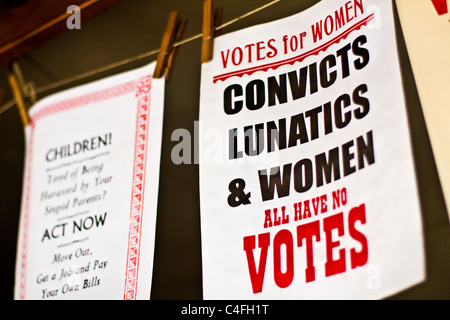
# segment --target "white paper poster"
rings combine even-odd
[[[304,12],[275,22],[256,26],[220,37],[215,40],[214,59],[202,66],[200,113],[200,181],[203,279],[204,299],[379,299],[393,294],[425,280],[422,224],[406,112],[397,53],[391,0],[324,0]]]
[[[449,215],[450,213],[450,148],[450,128],[448,124],[450,119],[450,97],[449,93],[450,83],[449,79],[450,71],[450,17],[448,0],[396,0],[398,10],[402,28],[418,91],[437,167]]]
[[[155,63],[144,67],[50,96],[37,103],[30,111],[31,125],[26,128],[26,161],[16,269],[15,299],[149,299],[151,289],[162,127],[165,80],[151,78]]]

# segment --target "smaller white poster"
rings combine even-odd
[[[203,279],[204,297],[208,299],[374,299],[386,297],[423,281],[425,277],[422,223],[404,98],[396,45],[392,4],[390,0],[324,0],[307,10],[287,18],[224,35],[215,40],[214,59],[202,66],[200,113],[200,181]]]
[[[26,161],[16,263],[15,299],[34,299],[38,300],[57,299],[149,299],[151,290],[162,128],[165,79],[152,79],[155,62],[144,67],[62,92],[43,99],[30,109],[31,126],[26,127]]]

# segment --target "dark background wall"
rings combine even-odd
[[[155,256],[152,292],[152,299],[202,299],[202,294],[198,165],[174,165],[171,160],[171,151],[177,142],[171,142],[171,133],[178,128],[188,129],[194,137],[194,123],[198,118],[200,75],[200,40],[195,40],[181,47],[171,81],[166,87],[166,95]],[[188,18],[186,37],[200,33],[202,25],[202,0],[124,0],[117,5],[93,19],[82,23],[82,29],[68,31],[49,42],[21,57],[19,61],[26,79],[33,81],[39,86],[149,51],[159,47],[170,11],[177,10],[183,18]],[[398,44],[410,120],[424,224],[427,266],[427,281],[408,290],[390,298],[395,299],[450,299],[450,233],[449,222],[412,73],[397,16],[396,17]],[[16,107],[0,115],[0,231],[2,290],[1,297],[9,300],[13,298],[15,255],[22,186],[24,147],[23,127]],[[228,32],[285,17],[306,9],[318,2],[313,0],[283,0],[269,8],[237,22],[223,31]],[[254,9],[270,1],[252,0],[216,0],[213,5],[225,7],[224,21],[230,20]],[[157,57],[153,56],[91,77],[70,85],[79,84],[140,66],[153,60]],[[0,86],[5,88],[5,102],[12,98],[6,79],[7,69],[4,65],[0,70]]]

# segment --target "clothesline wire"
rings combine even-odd
[[[128,58],[97,68],[60,80],[54,82],[34,89],[35,93],[38,94],[52,90],[76,81],[81,80],[100,73],[125,65],[135,61],[140,60],[159,53],[160,49],[155,49],[129,58]],[[216,31],[222,29],[236,22],[262,10],[272,5],[281,1],[282,0],[274,0],[270,2],[238,17],[222,24],[216,27]],[[174,43],[172,47],[177,47],[202,37],[201,33]],[[0,114],[6,111],[17,103],[13,99],[0,107]]]

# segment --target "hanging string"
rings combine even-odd
[[[38,94],[55,89],[76,81],[81,80],[100,73],[140,60],[159,53],[159,49],[155,49],[133,57],[128,58],[85,72],[42,86],[34,88],[34,93]],[[281,1],[282,0],[274,0],[266,4],[216,27],[216,30],[220,30],[233,24],[238,21],[258,12]],[[202,34],[198,34],[174,43],[173,46],[177,47],[202,37]],[[6,111],[17,103],[13,99],[1,107],[0,108],[0,114]]]
[[[3,105],[0,109],[0,114],[6,111],[12,107],[16,105],[16,103],[15,99],[13,99]]]

